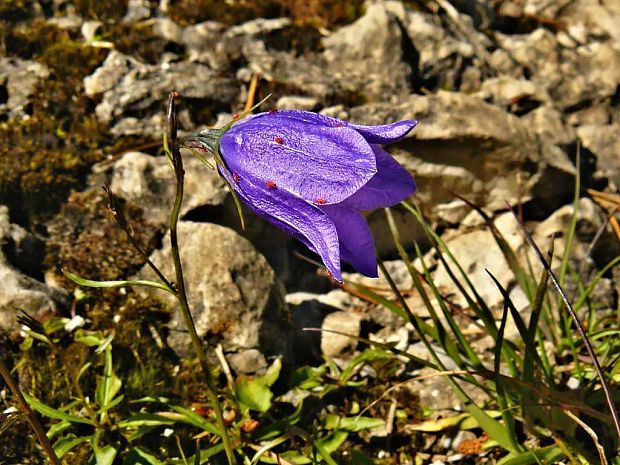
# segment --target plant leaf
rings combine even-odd
[[[251,410],[258,411],[264,413],[271,407],[271,402],[273,395],[270,389],[261,378],[252,378],[242,377],[244,378],[239,378],[234,387],[235,396],[239,402]]]
[[[138,286],[151,287],[163,290],[174,295],[174,291],[170,289],[164,284],[147,280],[119,280],[101,281],[86,279],[81,277],[66,270],[62,270],[63,274],[69,279],[79,285],[88,287],[99,288],[108,288],[125,287]]]
[[[26,394],[24,394],[25,399],[31,407],[38,412],[50,418],[68,421],[68,422],[73,423],[80,423],[89,425],[94,426],[94,422],[88,418],[84,418],[69,414],[53,408],[46,405],[34,398]]]
[[[58,458],[62,458],[65,454],[78,445],[84,442],[88,442],[91,438],[90,436],[82,437],[77,437],[74,435],[68,435],[58,440],[53,446],[54,451],[58,457]]]

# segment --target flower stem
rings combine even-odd
[[[236,461],[224,418],[223,411],[218,398],[215,381],[207,360],[206,354],[196,330],[193,318],[191,314],[186,292],[178,242],[178,224],[184,193],[184,171],[182,157],[176,143],[176,114],[174,102],[177,93],[172,92],[169,99],[168,120],[170,134],[169,144],[176,181],[176,192],[173,207],[170,215],[169,226],[172,257],[175,270],[176,286],[176,296],[179,303],[184,320],[188,330],[193,347],[197,356],[207,384],[207,395],[215,413],[217,425],[220,431],[229,465],[235,465]]]
[[[38,420],[35,414],[30,407],[21,392],[20,388],[12,377],[7,367],[0,358],[0,374],[17,400],[21,411],[25,414],[29,423],[50,461],[54,465],[62,465],[53,448],[46,434]]]

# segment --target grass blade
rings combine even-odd
[[[554,286],[558,292],[570,316],[574,322],[580,337],[581,337],[601,383],[616,431],[617,437],[620,441],[620,419],[614,404],[611,392],[593,347],[577,315],[561,285],[547,261],[529,233],[518,219],[513,210],[509,207],[515,218],[530,247],[534,250],[539,260],[547,272]]]

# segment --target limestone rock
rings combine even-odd
[[[481,89],[477,96],[498,106],[508,108],[513,105],[515,101],[526,98],[537,102],[550,103],[550,98],[545,88],[535,84],[529,80],[516,78],[506,75],[485,80],[482,84]]]
[[[148,65],[117,52],[112,52],[99,69],[84,79],[87,95],[103,94],[101,101],[96,108],[96,116],[101,123],[112,127],[111,131],[114,136],[132,135],[153,136],[159,137],[162,133],[163,125],[162,111],[169,92],[175,90],[180,93],[189,104],[200,105],[200,101],[228,107],[238,99],[239,87],[233,79],[224,77],[202,64],[186,62],[169,63],[165,62],[157,65]],[[191,115],[189,112],[178,115],[186,126],[195,126],[205,122],[192,120]]]
[[[251,349],[257,349],[266,354],[285,354],[290,342],[287,336],[290,332],[288,313],[281,288],[273,271],[266,261],[247,240],[228,228],[206,223],[185,222],[179,224],[179,241],[189,303],[199,336],[208,340],[211,345],[221,343],[226,352],[240,352]],[[161,296],[174,310],[168,342],[173,349],[181,354],[187,354],[192,350],[181,313],[176,307],[176,301],[169,295]],[[153,253],[150,258],[167,276],[174,276],[168,235],[163,240],[164,248]],[[141,276],[153,279],[155,274],[147,267],[140,272]]]
[[[10,223],[8,208],[0,205],[0,333],[7,334],[20,329],[16,319],[22,310],[35,317],[56,312],[58,305],[67,301],[66,292],[49,288],[42,282],[25,273],[36,274],[41,273],[32,262],[38,260],[39,266],[42,259],[38,255],[34,238],[19,226]]]
[[[566,155],[557,147],[538,137],[518,118],[474,97],[456,93],[441,91],[434,96],[411,96],[398,105],[380,104],[366,105],[350,109],[351,120],[367,124],[379,124],[413,118],[423,122],[406,138],[388,149],[414,175],[419,189],[414,197],[428,218],[452,224],[460,222],[470,211],[461,201],[455,201],[453,193],[464,196],[475,203],[490,210],[505,209],[506,202],[513,203],[535,199],[548,214],[562,204],[570,193],[574,168]]]
[[[556,36],[550,30],[538,29],[529,34],[512,36],[497,34],[499,48],[492,55],[494,67],[500,72],[517,77],[531,74],[530,80],[546,88],[555,102],[563,108],[571,108],[588,101],[613,97],[620,78],[620,45],[612,42],[596,42],[588,43],[572,48],[561,47]]]
[[[17,58],[0,57],[0,114],[8,113],[8,117],[21,117],[28,113],[27,109],[30,99],[33,95],[39,82],[45,79],[49,76],[49,72],[46,67],[34,61],[24,60]]]
[[[150,4],[148,0],[128,0],[127,7],[127,11],[123,19],[124,22],[133,22],[142,21],[150,18],[151,14],[151,8]]]
[[[324,57],[310,54],[306,56],[295,57],[292,53],[268,49],[262,41],[253,41],[243,45],[243,55],[248,61],[248,67],[252,73],[258,73],[267,81],[284,87],[289,90],[294,89],[300,93],[317,99],[321,102],[331,103],[347,97],[343,84],[335,74],[325,72],[326,65]]]
[[[455,88],[463,72],[463,63],[472,60],[475,55],[475,49],[469,41],[455,37],[450,29],[445,27],[437,15],[412,10],[405,7],[402,2],[386,1],[385,8],[396,17],[406,32],[406,38],[410,43],[408,52],[414,80],[418,86],[433,89],[439,88],[448,89]],[[478,34],[477,38],[484,43],[489,42],[482,34]]]
[[[338,311],[327,315],[324,320],[321,329],[325,331],[321,335],[321,350],[324,355],[331,358],[341,358],[351,354],[357,346],[358,342],[355,338],[340,334],[329,333],[330,330],[339,332],[353,336],[359,336],[361,331],[361,323],[364,317],[358,313],[347,311]]]
[[[576,138],[574,129],[563,121],[561,113],[551,105],[543,105],[521,117],[521,120],[542,139],[554,144],[562,146],[566,146],[574,142]]]
[[[447,246],[451,251],[459,264],[465,271],[474,288],[491,309],[500,305],[504,300],[499,290],[487,272],[487,270],[496,278],[505,289],[509,289],[515,282],[514,274],[490,231],[486,228],[471,231],[460,234],[446,241]],[[450,295],[453,302],[467,308],[468,303],[451,279],[443,263],[439,264],[433,275],[434,282],[443,295]],[[517,225],[512,213],[504,213],[494,221],[496,226],[515,251],[519,249],[524,245],[524,239],[517,229]]]
[[[312,97],[300,96],[284,96],[279,99],[276,104],[276,109],[294,109],[310,111],[315,111],[319,107],[319,103],[316,99]]]
[[[571,258],[576,264],[588,260],[596,262],[601,267],[620,253],[620,247],[614,233],[608,228],[604,227],[605,221],[605,214],[598,205],[588,198],[581,198],[578,205],[576,229],[571,251]],[[554,262],[557,267],[561,261],[566,245],[566,237],[574,211],[573,205],[564,205],[537,226],[534,235],[538,242],[546,246],[549,240],[554,239]],[[595,267],[594,262],[589,265]]]
[[[396,17],[388,11],[383,3],[371,3],[362,17],[355,22],[336,31],[322,41],[325,48],[324,54],[330,71],[345,89],[358,93],[371,100],[393,100],[410,93],[411,68],[407,61],[403,47],[404,38],[402,29]]]
[[[129,152],[113,164],[104,168],[102,172],[92,176],[90,184],[94,186],[109,182],[112,191],[118,195],[142,207],[148,214],[149,220],[157,224],[167,224],[170,211],[174,198],[176,185],[172,171],[166,157],[154,157],[144,153],[136,152]],[[223,180],[212,170],[205,166],[191,154],[184,157],[185,179],[185,194],[181,211],[182,215],[196,208],[207,206],[218,206],[224,203],[228,195],[228,191]]]
[[[601,176],[609,179],[616,190],[620,189],[620,122],[607,125],[585,125],[578,128],[577,133],[584,147],[592,152],[597,158],[597,167]]]

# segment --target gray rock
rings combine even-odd
[[[168,18],[157,18],[153,27],[153,31],[166,41],[175,43],[180,44],[184,43],[184,34],[185,30],[179,25],[170,19]]]
[[[443,25],[440,16],[408,9],[401,2],[389,1],[385,3],[386,9],[397,18],[404,28],[414,50],[415,61],[412,63],[414,76],[426,87],[449,89],[454,89],[462,73],[462,64],[474,58],[475,54],[475,49],[471,42],[454,36],[451,30]],[[482,34],[478,34],[477,39],[483,42],[489,42]]]
[[[96,69],[94,73],[84,78],[84,90],[86,95],[91,97],[105,92],[114,88],[124,76],[128,73],[131,68],[139,66],[139,63],[132,57],[125,55],[113,49],[108,55],[102,66]]]
[[[294,109],[310,111],[316,111],[319,106],[319,103],[316,98],[304,96],[296,96],[292,95],[290,96],[284,96],[278,99],[276,106],[277,109]]]
[[[99,69],[84,79],[87,96],[103,93],[101,102],[96,107],[97,118],[103,124],[112,126],[111,132],[116,136],[129,135],[160,136],[163,129],[163,119],[161,115],[168,93],[173,90],[179,92],[188,102],[197,101],[212,102],[216,104],[229,106],[236,102],[239,94],[239,88],[235,80],[221,76],[202,64],[184,62],[174,63],[162,63],[158,65],[147,65],[117,52],[112,52]],[[180,114],[184,124],[192,126],[198,125],[188,114]]]
[[[451,386],[444,375],[438,375],[435,370],[428,368],[422,368],[413,374],[410,381],[400,386],[400,389],[409,391],[419,398],[420,407],[429,409],[431,418],[439,418],[447,416],[454,416],[455,412],[465,411],[465,405]],[[476,405],[482,405],[489,400],[485,392],[471,384],[462,383],[461,386],[468,396]]]
[[[50,288],[38,280],[24,273],[24,269],[33,272],[40,271],[35,269],[29,262],[40,259],[32,249],[35,239],[21,227],[10,223],[8,207],[0,206],[0,333],[5,335],[20,329],[16,318],[22,310],[34,317],[55,313],[60,304],[67,304],[67,294],[63,291]]]
[[[38,84],[49,76],[49,72],[46,67],[34,61],[24,60],[13,58],[0,57],[0,91],[5,95],[0,100],[0,114],[8,114],[8,118],[17,117],[24,117],[27,113],[27,107],[35,91]]]
[[[620,255],[620,245],[614,232],[609,228],[605,228],[605,212],[589,198],[581,198],[578,205],[575,235],[571,244],[570,255],[570,266],[573,273],[568,273],[564,289],[572,301],[582,294],[582,283],[589,284],[595,277],[598,270],[607,264],[612,258]],[[542,250],[549,250],[551,240],[554,244],[554,254],[552,266],[558,274],[561,264],[563,255],[567,245],[567,234],[574,212],[573,205],[566,205],[559,209],[543,222],[536,226],[534,237]],[[606,312],[615,307],[613,292],[613,283],[608,278],[603,278],[597,285],[590,298],[595,308]],[[540,271],[541,267],[537,262],[533,261],[536,270]]]
[[[363,316],[358,313],[350,311],[338,311],[327,315],[324,320],[321,328],[324,332],[321,333],[321,348],[323,355],[332,358],[345,358],[352,355],[359,342],[354,338],[360,335]],[[344,335],[331,333],[328,331],[337,331],[346,334]],[[350,335],[353,337],[345,336]]]
[[[456,93],[440,91],[434,96],[411,96],[398,105],[378,104],[360,106],[350,110],[351,120],[367,124],[378,124],[413,118],[423,122],[405,139],[389,148],[397,160],[412,172],[417,181],[419,190],[414,196],[427,218],[453,224],[462,220],[470,211],[461,203],[455,203],[453,192],[464,196],[478,205],[494,210],[504,209],[507,202],[513,203],[535,199],[540,201],[548,211],[558,207],[571,189],[574,169],[567,156],[557,147],[543,140],[531,131],[520,119],[474,97]]]
[[[521,117],[526,126],[536,133],[541,139],[557,145],[568,145],[575,141],[576,135],[572,127],[562,121],[562,114],[556,109],[549,105],[544,105],[532,111]]]
[[[258,375],[263,373],[267,369],[268,365],[266,358],[258,349],[251,349],[236,353],[228,354],[227,359],[233,369],[237,374],[252,375]]]
[[[508,108],[512,105],[515,100],[526,97],[539,102],[549,103],[551,99],[544,88],[528,80],[504,75],[498,77],[485,80],[482,84],[477,96],[498,106]]]
[[[247,61],[252,72],[261,73],[261,61],[273,51],[277,56],[265,63],[265,70],[268,71],[274,67],[274,62],[286,69],[286,63],[280,63],[281,60],[297,61],[293,54],[269,49],[266,44],[266,39],[272,36],[276,36],[291,26],[292,22],[287,18],[266,19],[259,18],[230,28],[226,30],[222,27],[222,32],[218,33],[216,28],[211,25],[198,31],[196,38],[204,37],[209,38],[197,44],[194,38],[187,42],[190,51],[198,52],[196,56],[202,61],[206,60],[215,69],[221,70],[229,67],[230,62]],[[276,76],[282,71],[275,70]],[[267,73],[266,79],[270,80]]]
[[[596,155],[597,159],[597,168],[600,176],[608,178],[612,184],[611,188],[616,190],[620,189],[620,123],[605,125],[588,125],[582,126],[577,129],[577,134],[584,147]]]
[[[571,259],[576,263],[592,260],[603,266],[613,257],[620,253],[620,247],[614,233],[605,226],[605,212],[589,198],[580,198],[578,207],[576,231],[571,250]],[[549,241],[554,239],[554,256],[553,263],[559,268],[566,245],[566,236],[574,211],[573,205],[564,205],[537,226],[533,236],[543,245],[542,250],[546,248]],[[592,262],[589,266],[596,266]]]
[[[487,228],[462,233],[446,240],[447,246],[466,273],[468,278],[478,293],[491,309],[501,305],[504,300],[499,290],[488,274],[487,269],[500,283],[506,289],[510,289],[515,282],[515,276],[491,232]],[[449,295],[451,301],[467,308],[468,303],[451,278],[443,263],[439,263],[437,269],[433,274],[433,281],[443,295]],[[517,229],[517,225],[512,213],[504,213],[495,220],[495,225],[516,252],[523,247],[524,239]],[[461,278],[455,267],[451,266],[457,277]]]
[[[133,22],[142,21],[150,18],[151,14],[151,9],[150,4],[148,0],[128,0],[127,7],[127,11],[123,19],[124,22]]]
[[[617,84],[620,80],[620,46],[610,42],[594,42],[580,45],[572,49],[559,46],[557,37],[550,31],[543,29],[538,29],[529,34],[509,36],[496,34],[500,48],[492,56],[492,63],[497,71],[517,77],[524,76],[526,71],[531,74],[531,81],[546,88],[556,104],[563,108],[569,108],[588,101],[609,98],[615,94]]]
[[[324,321],[329,314],[336,312],[346,312],[352,305],[354,300],[352,296],[340,290],[335,290],[325,294],[316,294],[304,292],[291,293],[286,295],[286,301],[291,311],[295,328],[295,340],[294,349],[297,355],[297,359],[305,363],[311,363],[322,360],[322,334],[316,331],[310,331],[306,328],[318,329],[322,327]]]
[[[567,123],[574,127],[589,125],[594,125],[603,126],[610,123],[610,114],[613,119],[614,114],[609,101],[601,101],[603,102],[593,104],[592,106],[586,106],[566,115],[566,119]]]
[[[174,200],[176,186],[173,174],[166,157],[155,157],[139,152],[129,152],[113,164],[105,166],[95,175],[91,177],[90,182],[91,186],[98,186],[107,181],[114,193],[142,207],[148,214],[150,221],[162,225],[167,224],[172,204]],[[222,206],[229,194],[224,182],[214,171],[205,166],[188,152],[184,157],[185,179],[185,194],[181,211],[182,215],[196,208],[208,205],[213,206]]]
[[[251,20],[236,26],[230,27],[225,34],[225,39],[231,39],[235,37],[256,37],[282,30],[292,25],[292,21],[288,18],[278,18],[272,19],[256,18],[258,19]]]
[[[322,103],[336,101],[340,97],[345,97],[346,93],[342,83],[335,74],[326,72],[326,63],[323,57],[309,54],[305,56],[296,57],[291,53],[267,49],[263,41],[246,42],[242,47],[243,56],[248,60],[248,67],[253,73],[257,73],[268,82],[282,86],[288,90],[294,89],[299,93],[316,98]]]
[[[328,72],[334,75],[344,89],[353,93],[358,93],[370,100],[395,100],[411,92],[411,67],[403,59],[403,32],[396,17],[388,11],[383,3],[371,3],[362,17],[355,22],[338,30],[323,40],[325,49],[324,56],[328,65]]]
[[[186,27],[183,31],[182,36],[182,41],[186,48],[186,51],[189,61],[209,64],[212,69],[227,69],[229,62],[226,57],[226,51],[224,46],[220,41],[225,31],[225,26],[220,23],[212,21],[208,21]]]
[[[616,2],[601,2],[597,0],[577,0],[569,2],[538,0],[526,0],[523,5],[523,11],[528,14],[551,18],[563,23],[567,30],[567,35],[575,37],[583,37],[584,42],[590,38],[610,37],[616,41],[620,41],[620,29],[618,25],[620,21],[620,5]]]
[[[189,303],[199,336],[208,340],[210,344],[221,343],[225,352],[240,352],[250,349],[257,349],[266,354],[287,354],[289,343],[287,336],[290,332],[289,317],[281,287],[275,278],[275,274],[266,261],[247,240],[228,228],[206,223],[180,222],[179,227],[179,241]],[[183,318],[172,295],[158,293],[174,310],[168,343],[176,352],[182,355],[191,352],[191,346]],[[164,239],[164,248],[153,253],[150,258],[167,276],[174,276],[168,234]],[[154,279],[154,273],[147,267],[140,272],[140,276]]]

